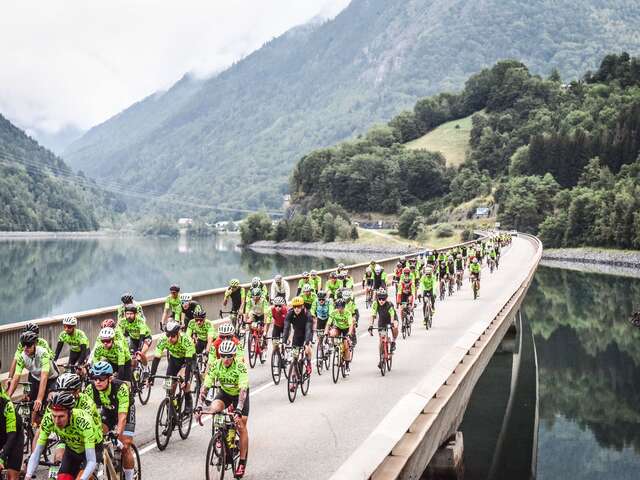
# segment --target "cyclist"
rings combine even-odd
[[[310,283],[310,276],[309,272],[305,271],[304,273],[303,271],[301,278],[299,279],[296,294],[298,297],[303,290],[305,285],[309,284],[311,286],[312,290],[313,288]]]
[[[423,269],[424,273],[421,278],[420,283],[420,290],[424,301],[431,301],[432,311],[435,312],[436,283],[435,275],[431,266],[427,265]]]
[[[395,285],[397,285],[398,284],[404,268],[403,263],[399,261],[396,265],[394,271],[393,282],[391,282]]]
[[[327,298],[327,292],[323,291],[319,291],[317,294],[317,301],[315,306],[315,310],[311,312],[316,322],[316,330],[324,332],[326,325],[330,312],[330,304]]]
[[[342,281],[338,279],[338,276],[336,272],[330,272],[329,279],[326,284],[327,291],[330,298],[335,299],[336,297],[336,293],[342,286]]]
[[[463,267],[466,267],[468,253],[468,249],[467,245],[462,245],[460,249],[460,254],[462,255],[463,261]]]
[[[165,298],[165,302],[161,322],[161,330],[165,326],[170,317],[178,322],[180,322],[182,313],[182,307],[181,300],[179,296],[180,288],[178,285],[174,284],[169,287],[170,294]]]
[[[372,289],[373,283],[373,269],[369,264],[365,269],[364,275],[362,281],[362,288],[365,290],[365,294],[368,295],[368,292]]]
[[[257,287],[252,289],[251,296],[248,300],[246,306],[247,315],[245,319],[246,326],[250,326],[254,322],[265,329],[265,335],[263,335],[263,348],[266,348],[266,341],[265,336],[268,336],[269,332],[269,327],[271,323],[271,311],[269,302],[263,296],[264,292],[262,288]]]
[[[498,247],[497,244],[495,245],[490,246],[489,251],[489,257],[494,263],[495,268],[499,267],[498,266],[497,251]]]
[[[259,288],[262,292],[262,296],[268,301],[269,297],[269,293],[267,288],[265,284],[261,281],[260,277],[257,277],[257,276],[252,278],[251,285],[251,289],[252,291],[257,288]]]
[[[115,331],[117,337],[119,333],[124,338],[129,338],[127,346],[129,352],[135,353],[131,360],[133,370],[136,366],[138,358],[146,367],[147,363],[146,351],[148,351],[152,342],[151,330],[146,323],[145,319],[138,311],[135,305],[129,304],[125,306],[125,318],[117,324]]]
[[[136,419],[134,402],[128,384],[119,380],[112,379],[113,369],[109,363],[103,361],[93,365],[90,372],[92,381],[87,387],[87,391],[100,412],[102,421],[101,426],[104,431],[114,431],[122,445],[121,449],[124,480],[133,480],[134,476],[135,461],[132,448]]]
[[[391,352],[394,352],[396,347],[396,340],[398,336],[398,324],[397,315],[392,303],[387,301],[388,295],[387,291],[384,289],[379,289],[377,292],[376,301],[373,305],[371,319],[368,330],[371,335],[372,333],[373,325],[377,317],[378,320],[378,329],[386,329],[387,325],[391,325],[393,338],[391,342]]]
[[[293,331],[291,342],[292,348],[300,348],[304,347],[305,354],[309,360],[309,362],[305,362],[307,374],[311,374],[311,363],[310,363],[312,353],[310,345],[313,338],[313,319],[310,311],[306,308],[303,298],[298,296],[292,300],[292,307],[288,312],[285,321],[282,340],[289,343],[289,334]],[[291,388],[297,388],[293,384]]]
[[[339,263],[336,270],[337,275],[339,276],[343,273],[345,272],[345,267],[344,263]]]
[[[334,306],[335,307],[330,313],[325,328],[325,336],[329,334],[332,337],[343,336],[344,357],[346,364],[346,372],[349,373],[350,371],[351,351],[350,353],[349,337],[353,335],[354,330],[353,323],[353,319],[350,313],[345,308],[346,304],[343,299],[336,299]]]
[[[196,354],[199,354],[205,352],[207,355],[210,351],[211,345],[218,335],[217,329],[211,321],[206,318],[206,312],[200,309],[195,314],[195,318],[190,321],[186,330],[186,336],[194,341]]]
[[[288,312],[288,309],[285,302],[285,299],[281,297],[274,297],[273,300],[273,305],[271,308],[271,312],[273,321],[273,325],[271,335],[273,339],[280,338],[282,334],[284,327],[285,318]]]
[[[239,339],[235,335],[235,328],[230,322],[228,323],[222,323],[218,329],[219,336],[213,343],[209,355],[208,364],[212,365],[216,360],[220,358],[219,349],[220,345],[226,340],[230,340],[236,345],[238,360],[244,362],[243,346]]]
[[[282,275],[279,274],[274,277],[274,281],[271,283],[270,292],[270,298],[273,303],[278,296],[283,299],[286,304],[289,300],[290,294],[290,287],[288,282],[283,279]]]
[[[322,278],[317,274],[319,273],[315,270],[310,270],[309,282],[312,286],[315,293],[319,292],[321,290],[322,284]]]
[[[397,289],[396,301],[397,305],[401,305],[403,303],[407,303],[412,310],[414,305],[415,291],[415,283],[413,279],[410,274],[403,275]]]
[[[185,394],[185,414],[190,414],[192,407],[192,399],[190,391],[190,384],[191,372],[197,370],[194,365],[195,359],[195,347],[191,339],[182,333],[178,322],[170,321],[166,324],[165,336],[157,343],[151,369],[151,378],[150,383],[153,384],[153,378],[156,374],[160,360],[166,350],[169,352],[166,372],[166,376],[177,376],[181,369],[184,368],[184,384],[182,388]],[[175,383],[173,389],[175,392]]]
[[[245,300],[245,289],[241,287],[238,279],[232,279],[229,283],[229,287],[225,290],[223,302],[223,306],[226,307],[229,299],[231,299],[231,309],[232,317],[236,317],[244,312]],[[234,318],[234,324],[237,320]]]
[[[460,280],[462,280],[462,276],[465,268],[464,265],[464,258],[462,254],[459,252],[456,256],[455,263],[455,267],[456,275],[460,277]]]
[[[7,480],[18,480],[23,458],[24,433],[21,416],[17,414],[16,408],[8,395],[0,384],[0,473],[6,470],[7,474]]]
[[[69,344],[69,354],[68,363],[72,365],[83,365],[89,353],[89,341],[84,331],[77,328],[77,318],[72,316],[67,316],[62,319],[63,330],[59,335],[56,350],[54,356],[54,361],[58,360],[64,344]]]
[[[469,267],[470,273],[470,279],[472,282],[477,279],[478,283],[478,292],[479,290],[480,283],[481,267],[477,258],[473,258],[473,259]]]
[[[29,375],[30,389],[29,398],[33,403],[34,421],[39,418],[49,391],[53,385],[58,375],[58,371],[54,361],[52,352],[48,349],[37,344],[38,335],[32,331],[25,331],[20,335],[20,340],[23,350],[17,360],[15,372],[11,380],[7,393],[10,398],[15,392],[22,373],[25,369],[29,371]]]
[[[311,312],[315,310],[315,306],[317,302],[317,296],[313,289],[313,287],[309,284],[304,284],[302,291],[302,295],[299,295],[303,300],[305,307],[307,311]]]
[[[96,364],[100,361],[105,360],[110,363],[114,371],[118,373],[118,378],[129,382],[131,378],[131,356],[128,347],[123,346],[123,342],[116,339],[116,331],[110,327],[104,327],[100,331],[94,347],[92,364]]]
[[[373,282],[372,287],[374,292],[382,288],[386,289],[387,285],[387,276],[382,265],[376,264],[373,270]]]
[[[118,306],[117,311],[117,320],[120,321],[124,319],[125,309],[126,305],[133,304],[136,308],[136,313],[140,314],[144,319],[144,315],[143,311],[142,306],[134,302],[134,298],[132,293],[126,293],[121,296],[121,305]]]
[[[354,329],[358,328],[359,315],[359,311],[354,298],[352,290],[347,289],[341,289],[342,294],[341,297],[345,302],[346,305],[345,308],[352,316],[354,320]]]
[[[247,421],[250,407],[249,384],[247,368],[245,364],[237,359],[237,348],[234,342],[228,340],[221,343],[219,349],[220,359],[212,363],[207,372],[203,385],[201,396],[203,403],[208,391],[218,381],[220,386],[217,390],[210,406],[205,413],[215,414],[220,412],[233,404],[235,420],[240,440],[240,453],[238,465],[234,474],[237,479],[245,475],[249,438],[247,428]]]
[[[191,295],[186,293],[182,293],[180,297],[182,312],[181,323],[185,329],[188,325],[195,317],[195,313],[203,309],[200,303],[192,299]]]
[[[353,289],[354,287],[354,280],[348,270],[344,269],[343,269],[340,275],[343,284],[343,288]]]
[[[436,264],[437,257],[436,255],[436,251],[432,251],[427,253],[426,260],[427,264],[433,266]]]
[[[35,448],[29,460],[25,479],[29,480],[33,478],[39,463],[39,459],[47,444],[50,434],[55,433],[65,445],[63,457],[57,476],[58,480],[75,480],[80,473],[80,480],[87,480],[91,478],[98,463],[102,463],[102,445],[103,437],[101,429],[95,425],[90,413],[74,407],[76,406],[76,399],[72,393],[64,391],[51,393],[50,406],[42,420],[40,431]]]
[[[37,346],[44,348],[51,351],[51,349],[47,341],[39,336],[39,326],[36,324],[31,322],[24,325],[23,332],[31,331],[36,334],[37,340]],[[24,350],[24,347],[21,342],[19,342],[16,349],[8,375],[8,378],[12,378],[14,374],[18,358],[21,356]]]

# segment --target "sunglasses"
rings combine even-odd
[[[101,342],[106,345],[106,344],[110,344],[114,342],[113,341],[112,339],[102,339]]]
[[[234,358],[235,355],[233,354],[225,354],[221,355],[221,358],[224,359],[230,359]]]
[[[178,333],[174,333],[176,334],[167,334],[167,337],[170,338],[176,338],[178,335]]]
[[[92,376],[92,380],[97,381],[104,382],[102,381],[106,381],[111,377],[109,376]]]

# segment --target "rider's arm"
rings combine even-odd
[[[288,340],[291,327],[291,320],[293,313],[294,313],[292,308],[287,314],[284,321],[284,325],[282,337],[282,341],[286,343]]]
[[[131,403],[130,398],[130,394],[128,384],[124,383],[120,385],[120,386],[116,395],[116,399],[118,403],[118,416],[117,435],[122,437],[125,428],[127,417]]]
[[[55,352],[54,359],[54,361],[57,361],[64,345],[64,343],[62,339],[62,332],[59,337]]]
[[[15,406],[10,400],[7,399],[3,414],[5,423],[5,429],[6,439],[2,449],[0,452],[0,464],[6,466],[8,458],[9,452],[12,452],[18,438],[17,433],[17,422]]]
[[[307,320],[305,326],[305,342],[310,344],[313,340],[313,318],[311,314],[307,313]]]
[[[245,364],[239,364],[238,366],[239,374],[238,378],[239,396],[237,407],[237,411],[242,411],[247,395],[247,390],[249,387],[249,382],[248,375]]]
[[[42,453],[44,451],[45,445],[41,445],[39,441],[38,442],[29,459],[27,467],[26,478],[28,479],[33,477],[37,468],[39,465],[39,460]]]
[[[84,470],[79,480],[87,480],[91,478],[94,471],[97,465],[96,453],[95,452],[95,447],[91,447],[89,448],[85,448],[85,458],[86,460]]]

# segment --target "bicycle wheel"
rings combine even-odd
[[[341,361],[340,368],[340,372],[343,378],[346,378],[347,374],[346,369],[346,360],[345,360],[343,355],[341,355]]]
[[[309,390],[311,373],[306,373],[311,371],[311,361],[305,355],[304,360],[300,364],[299,369],[301,369],[301,374],[300,379],[301,377],[300,389],[303,396],[307,395]]]
[[[404,339],[406,339],[407,336],[406,327],[407,324],[405,314],[403,313],[401,329],[402,337]]]
[[[249,363],[251,368],[254,368],[256,363],[257,357],[257,338],[252,334],[250,333],[247,335],[248,339],[248,343]]]
[[[319,337],[318,339],[318,343],[316,347],[316,369],[319,376],[320,374],[321,376],[324,365],[324,356],[325,356],[324,352],[323,339]]]
[[[410,321],[407,326],[407,337],[411,336],[412,322],[413,321]]]
[[[191,395],[190,391],[188,393],[183,393],[181,401],[179,403],[180,408],[178,415],[178,429],[180,437],[185,441],[188,437],[191,430],[193,418],[193,407],[187,415],[186,410],[186,395]]]
[[[279,349],[273,349],[271,357],[271,371],[272,377],[274,384],[278,385],[280,381],[281,377],[281,357]]]
[[[141,480],[142,478],[141,473],[142,469],[141,468],[141,464],[139,452],[137,448],[134,444],[131,444],[131,451],[133,456],[134,462],[134,469],[133,480]],[[125,476],[124,469],[121,463],[120,463],[118,471],[119,476],[119,480],[125,480]]]
[[[297,367],[298,361],[292,361],[289,366],[289,370],[287,386],[287,392],[289,401],[292,403],[294,402],[297,394],[298,386],[298,376],[299,372]]]
[[[342,359],[341,358],[340,350],[338,347],[334,347],[332,357],[332,379],[334,384],[337,383],[339,376],[340,372],[339,372]]]
[[[138,397],[141,405],[146,405],[149,401],[151,390],[151,386],[148,382],[149,374],[146,369],[141,369],[141,373],[140,380],[138,384],[137,391]]]
[[[155,438],[158,449],[162,451],[167,448],[173,429],[172,409],[169,398],[165,398],[161,403],[157,410],[155,429]]]
[[[227,465],[226,462],[226,446],[224,441],[218,434],[211,439],[207,450],[205,468],[206,480],[223,479]],[[216,442],[220,443],[220,449],[216,448]]]
[[[386,351],[387,349],[386,356],[386,366],[388,371],[390,372],[392,368],[392,357],[393,357],[392,353],[388,350],[389,348],[387,344]]]
[[[385,376],[386,372],[386,364],[384,356],[384,342],[380,342],[379,351],[379,362],[378,366],[381,372],[381,376]]]
[[[259,356],[260,364],[264,364],[266,362],[266,358],[267,352],[268,347],[264,348],[260,347],[260,352]]]

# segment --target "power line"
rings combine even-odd
[[[0,163],[3,159],[6,165],[14,167],[21,165],[28,171],[46,174],[81,187],[100,189],[114,193],[131,197],[192,207],[222,211],[242,213],[255,213],[263,210],[234,208],[210,205],[187,200],[174,194],[164,193],[142,189],[133,186],[123,189],[122,186],[114,182],[100,180],[88,179],[58,167],[50,165],[44,165],[31,160],[21,159],[8,152],[0,150]],[[275,216],[282,216],[284,211],[266,211],[266,213]]]

